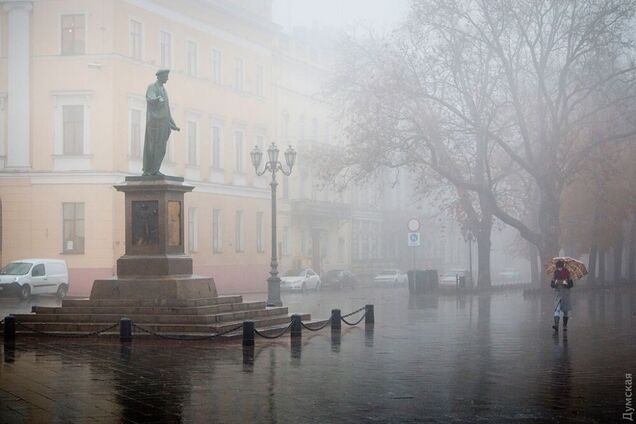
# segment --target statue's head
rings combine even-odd
[[[157,80],[160,81],[161,83],[165,83],[168,79],[170,70],[168,69],[160,69],[156,72]]]

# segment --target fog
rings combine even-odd
[[[469,422],[612,422],[633,419],[632,384],[636,298],[636,5],[633,0],[510,1],[464,0],[10,0],[0,7],[0,331],[4,339],[0,361],[0,422],[419,422],[423,420]]]

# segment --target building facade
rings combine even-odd
[[[272,51],[279,29],[272,23],[270,1],[156,0],[21,0],[3,2],[0,31],[0,195],[2,219],[2,263],[26,257],[62,258],[67,261],[71,276],[70,294],[87,295],[94,279],[113,276],[115,261],[124,251],[123,195],[112,188],[128,175],[140,175],[145,123],[145,91],[158,68],[171,68],[167,86],[173,117],[182,131],[172,133],[162,171],[166,174],[182,176],[196,189],[185,198],[186,250],[194,258],[195,272],[214,276],[220,293],[264,291],[269,264],[270,210],[269,189],[264,178],[254,177],[248,152],[255,143],[263,147],[274,139],[274,112]]]

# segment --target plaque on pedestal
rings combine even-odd
[[[184,245],[184,205],[183,201],[185,193],[192,191],[194,187],[183,183],[183,178],[163,176],[143,176],[139,177],[127,177],[124,183],[114,187],[125,194],[125,224],[126,244],[125,254],[117,260],[117,278],[95,281],[91,294],[91,299],[112,299],[116,298],[137,299],[188,299],[216,297],[216,289],[212,277],[192,276],[192,258],[185,254]]]

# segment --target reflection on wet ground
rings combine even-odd
[[[254,349],[243,349],[238,342],[175,342],[160,340],[137,340],[126,346],[113,339],[47,339],[19,338],[14,345],[5,343],[0,368],[0,422],[262,422],[266,423],[459,422],[567,422],[590,423],[620,422],[625,411],[625,373],[636,373],[636,289],[574,293],[574,311],[568,334],[553,335],[551,328],[552,298],[539,296],[524,298],[521,292],[461,297],[450,296],[409,298],[406,288],[282,295],[291,312],[310,312],[315,319],[328,318],[331,308],[340,308],[344,314],[368,303],[374,303],[376,323],[373,328],[343,326],[342,334],[333,334],[327,329],[312,334],[304,330],[302,340],[291,342],[287,336],[273,341],[258,338]],[[9,306],[2,304],[3,313]]]

